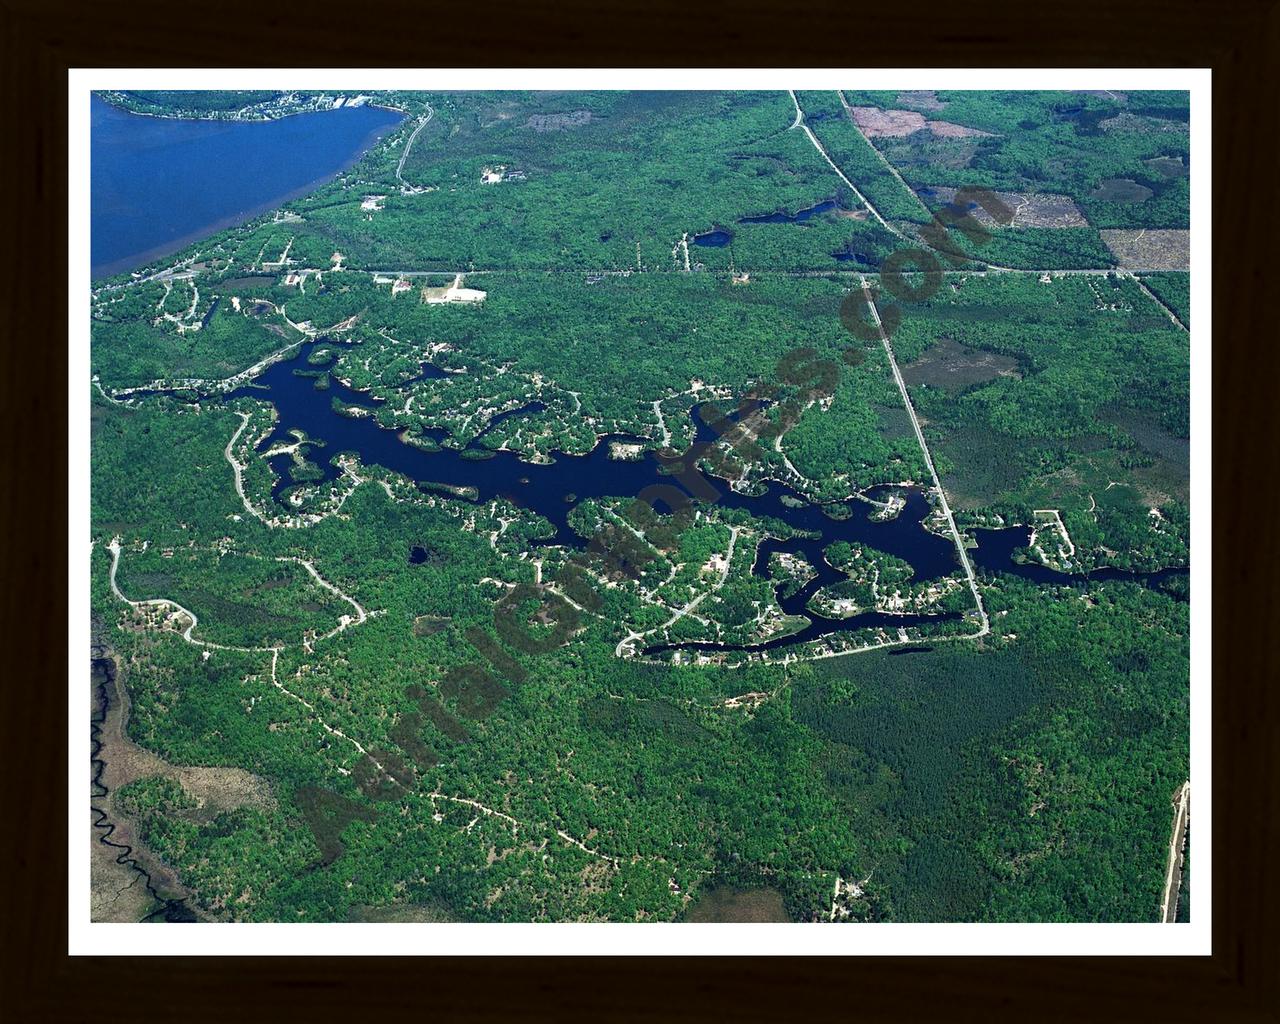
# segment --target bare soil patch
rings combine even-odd
[[[950,122],[938,120],[928,122],[928,126],[933,135],[943,138],[992,137],[992,133]]]
[[[945,138],[957,138],[987,136],[991,133],[948,122],[927,120],[921,113],[909,110],[884,110],[874,107],[851,107],[851,113],[855,122],[868,138],[883,137],[902,137],[927,129],[933,134]]]
[[[1185,229],[1104,229],[1099,232],[1105,243],[1115,256],[1120,267],[1129,270],[1176,271],[1189,269],[1189,231]]]
[[[1065,228],[1089,226],[1086,219],[1070,197],[1055,194],[1004,192],[997,192],[996,196],[1014,213],[1009,227]],[[956,189],[947,187],[936,187],[930,190],[930,196],[948,205],[954,200]],[[994,226],[998,222],[983,208],[979,205],[972,212],[975,219],[987,226]]]
[[[955,170],[966,168],[970,165],[981,147],[981,140],[940,139],[924,132],[903,138],[882,140],[878,147],[889,162],[899,168],[923,168],[928,167]]]

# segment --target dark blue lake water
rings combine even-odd
[[[718,228],[695,236],[692,240],[695,245],[706,247],[726,247],[733,238],[732,232]]]
[[[93,97],[91,101],[91,268],[95,279],[130,270],[177,251],[198,239],[247,220],[311,190],[349,166],[402,120],[398,112],[367,106],[304,114],[266,122],[191,121],[133,115]]]
[[[307,360],[324,341],[306,343],[294,358],[271,366],[250,385],[231,393],[228,397],[248,396],[272,402],[280,415],[276,430],[259,444],[262,451],[278,441],[292,441],[289,431],[297,427],[320,446],[309,454],[326,481],[339,476],[332,457],[344,451],[357,453],[365,465],[380,465],[411,478],[428,489],[433,484],[475,488],[481,502],[499,495],[548,519],[555,533],[543,543],[584,546],[567,521],[570,510],[585,498],[636,496],[647,486],[666,480],[652,451],[636,462],[608,458],[608,440],[643,441],[623,434],[604,439],[587,456],[556,455],[552,465],[533,465],[506,451],[440,449],[431,453],[403,442],[396,431],[383,428],[371,419],[340,415],[333,402],[376,409],[379,401],[350,388]],[[773,481],[758,495],[738,494],[717,481],[717,504],[780,520],[803,534],[787,540],[763,540],[752,572],[765,577],[770,552],[785,551],[803,555],[817,571],[816,577],[791,596],[779,599],[784,612],[809,617],[810,625],[799,632],[745,648],[762,651],[871,626],[893,628],[959,618],[957,614],[911,615],[868,612],[835,622],[806,613],[805,605],[818,589],[845,578],[824,560],[823,550],[834,541],[866,544],[910,562],[918,580],[936,579],[959,569],[954,543],[923,528],[931,507],[919,488],[905,491],[906,505],[896,519],[881,523],[871,518],[872,508],[858,501],[847,503],[848,518],[834,519],[820,506],[802,502],[792,489]],[[978,546],[970,552],[976,568],[983,573],[1009,573],[1040,584],[1085,586],[1089,580],[1128,580],[1156,587],[1188,572],[1182,568],[1147,574],[1100,568],[1088,577],[1067,575],[1036,564],[1015,562],[1014,555],[1029,542],[1029,528],[1015,527],[1002,530],[975,530]],[[288,454],[272,460],[279,477],[273,496],[283,502],[293,485]],[[657,655],[675,650],[743,649],[716,643],[657,644],[646,652]],[[698,441],[708,441],[717,436],[695,408]],[[503,418],[531,414],[541,408],[541,402],[503,414]],[[426,550],[405,552],[415,564],[426,560]],[[444,430],[431,430],[425,435],[438,443],[446,438]],[[439,376],[441,371],[427,363],[421,376]]]
[[[837,203],[833,200],[827,200],[810,207],[802,209],[793,214],[783,210],[764,215],[742,217],[738,219],[738,224],[763,224],[804,223],[816,216],[838,209]],[[720,248],[729,245],[735,235],[727,229],[717,227],[709,231],[693,236],[692,243],[698,246]]]
[[[746,224],[778,223],[803,223],[820,214],[834,210],[838,207],[834,200],[823,202],[811,207],[799,210],[796,214],[790,214],[785,211],[777,211],[768,215],[743,217],[739,219],[739,223]]]

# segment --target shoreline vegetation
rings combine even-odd
[[[409,112],[404,108],[377,101],[371,94],[275,92],[261,93],[262,98],[252,102],[242,103],[245,94],[212,92],[192,93],[171,92],[156,94],[122,91],[103,90],[95,94],[108,103],[132,114],[175,120],[216,120],[254,122],[275,120],[299,114],[367,105],[404,114]],[[181,97],[189,104],[193,97],[201,97],[201,105],[177,105],[167,100],[171,97]],[[218,105],[220,101],[242,105],[227,107]]]

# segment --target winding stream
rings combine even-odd
[[[112,850],[117,863],[137,873],[156,908],[143,919],[147,922],[162,920],[168,923],[191,923],[197,918],[185,899],[168,899],[159,892],[149,871],[133,856],[134,848],[113,838],[117,827],[106,810],[98,804],[110,794],[103,780],[106,766],[103,756],[103,733],[113,701],[124,700],[116,681],[117,666],[115,660],[103,646],[95,642],[91,646],[90,664],[94,703],[91,719],[91,768],[90,807],[95,840]]]

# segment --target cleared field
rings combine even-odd
[[[1045,193],[1019,192],[996,192],[996,196],[1009,208],[1013,216],[1008,226],[1013,228],[1026,227],[1058,228],[1087,227],[1087,221],[1072,199],[1068,196]],[[927,197],[941,205],[948,205],[954,200],[957,189],[941,186],[927,190]],[[996,222],[984,208],[978,207],[971,214],[981,223],[992,227]]]
[[[853,120],[868,138],[885,137],[899,137],[926,130],[939,137],[948,138],[983,137],[990,133],[945,121],[927,119],[917,112],[905,110],[884,110],[874,107],[855,106],[850,109]]]
[[[791,920],[785,910],[781,893],[773,889],[760,889],[742,890],[730,888],[719,888],[707,892],[690,909],[685,920],[692,923],[729,922],[745,923],[786,922]]]
[[[1122,269],[1145,271],[1185,271],[1190,269],[1190,232],[1182,229],[1113,229],[1100,231],[1103,240],[1115,256],[1119,265]]]

